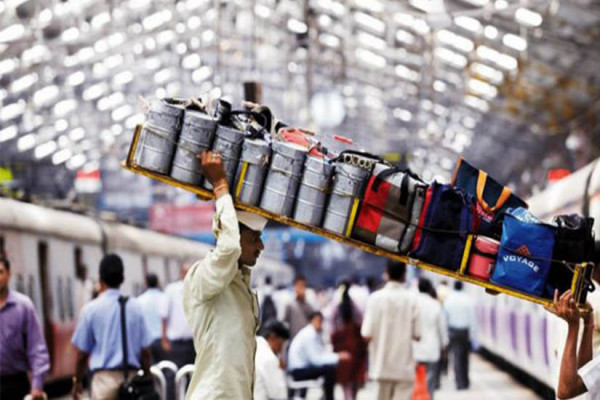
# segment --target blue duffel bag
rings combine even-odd
[[[544,294],[544,290],[550,269],[554,246],[556,229],[553,225],[545,224],[540,221],[524,208],[511,208],[506,212],[504,220],[500,248],[496,265],[490,281],[497,284],[540,297]]]

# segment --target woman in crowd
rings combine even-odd
[[[344,393],[345,400],[354,400],[359,388],[364,385],[366,372],[366,344],[361,335],[360,330],[362,322],[362,315],[360,311],[349,295],[350,282],[343,282],[340,287],[342,291],[341,299],[338,304],[334,307],[332,315],[332,328],[331,341],[335,352],[346,351],[350,353],[352,357],[347,361],[340,361],[337,370],[337,382],[342,385]]]

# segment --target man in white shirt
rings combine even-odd
[[[436,299],[432,297],[433,287],[430,280],[421,277],[418,284],[419,294],[417,298],[419,307],[420,319],[421,327],[427,327],[427,329],[422,329],[421,341],[413,342],[413,348],[415,360],[419,363],[425,365],[427,377],[427,386],[430,398],[432,400],[434,399],[434,392],[439,387],[440,375],[440,361],[441,355],[448,345],[448,333],[444,314],[440,302]]]
[[[272,320],[265,323],[262,329],[264,337],[260,336],[256,337],[255,371],[254,400],[286,400],[288,396],[287,392],[285,372],[283,368],[283,363],[279,357],[285,343],[289,338],[289,331],[283,323],[275,320]]]
[[[195,355],[193,335],[184,312],[183,296],[184,288],[184,279],[191,264],[185,263],[180,269],[180,280],[167,285],[164,292],[165,298],[165,303],[163,316],[162,343],[162,347],[168,358],[176,364],[180,368],[185,365],[194,363]]]
[[[455,378],[457,390],[465,390],[469,388],[469,357],[471,341],[475,336],[475,308],[474,303],[471,297],[463,291],[463,283],[460,281],[454,281],[454,291],[449,294],[444,303],[444,309],[446,316],[449,330],[450,350],[454,366]]]
[[[153,363],[163,360],[163,352],[161,347],[162,329],[162,321],[166,316],[165,302],[166,302],[165,296],[160,289],[158,283],[158,278],[155,274],[151,273],[146,275],[146,283],[147,289],[143,294],[138,297],[138,302],[142,309],[146,326],[152,341],[151,348]]]
[[[253,395],[254,373],[255,336],[258,326],[258,305],[256,297],[250,287],[251,267],[255,265],[264,247],[260,234],[268,220],[257,215],[235,210],[220,155],[212,152],[201,153],[201,165],[204,176],[212,186],[216,201],[216,210],[213,220],[213,231],[217,239],[215,248],[202,259],[193,264],[186,275],[184,283],[184,310],[194,335],[194,344],[197,351],[193,374],[186,396],[188,400],[252,399]]]
[[[420,340],[421,332],[419,309],[415,296],[403,287],[406,274],[406,264],[389,260],[387,267],[387,282],[383,288],[373,293],[368,300],[361,331],[362,336],[369,342],[369,377],[376,383],[375,400],[407,400],[411,399],[416,373],[416,365],[413,357],[412,344],[413,340]]]
[[[326,349],[322,337],[323,315],[317,311],[310,315],[309,324],[302,328],[293,339],[290,345],[288,356],[288,369],[294,380],[298,381],[316,379],[320,377],[324,377],[324,382],[323,387],[326,400],[333,400],[336,377],[336,366],[340,360],[349,360],[351,356],[346,352],[335,353]]]

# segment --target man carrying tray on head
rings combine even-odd
[[[193,332],[195,348],[197,352],[192,379],[185,399],[251,399],[253,394],[255,336],[259,321],[257,300],[250,288],[250,269],[256,262],[264,247],[261,238],[261,232],[266,224],[266,219],[250,213],[235,210],[223,167],[220,155],[211,151],[200,154],[203,175],[212,184],[216,200],[216,211],[213,222],[213,230],[217,240],[215,248],[203,259],[195,263],[188,271],[184,281],[184,310]]]

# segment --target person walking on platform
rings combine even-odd
[[[341,286],[341,300],[336,304],[331,317],[332,322],[331,324],[332,328],[331,341],[333,346],[333,350],[337,352],[346,351],[351,354],[351,360],[347,361],[340,361],[337,370],[337,382],[342,385],[345,400],[354,400],[360,387],[364,385],[366,372],[366,343],[362,337],[360,332],[362,323],[362,312],[351,297],[350,292],[351,287],[349,282],[344,282]]]
[[[195,351],[192,331],[189,324],[184,311],[183,297],[184,289],[184,279],[191,264],[185,263],[180,269],[180,280],[167,285],[164,292],[165,298],[165,303],[163,317],[163,324],[161,345],[166,357],[173,362],[180,368],[186,365],[194,363],[195,357]]]
[[[284,313],[284,321],[289,325],[291,339],[293,339],[297,333],[309,323],[310,315],[315,312],[314,308],[306,301],[306,278],[302,275],[297,275],[294,280],[293,285],[295,296],[294,300],[287,304]]]
[[[123,379],[123,371],[124,354],[122,343],[121,302],[125,301],[127,352],[129,375],[134,376],[141,367],[146,375],[150,373],[151,359],[150,345],[151,339],[146,326],[142,309],[137,299],[128,299],[122,296],[119,288],[124,280],[124,268],[121,258],[115,254],[108,254],[101,260],[99,268],[100,282],[104,289],[98,297],[84,306],[72,338],[72,343],[77,350],[77,356],[72,393],[75,400],[81,397],[83,390],[82,381],[89,363],[93,376],[91,383],[91,399],[96,400],[115,399]]]
[[[288,360],[288,369],[294,380],[299,381],[316,379],[320,377],[324,378],[323,388],[326,400],[333,400],[336,380],[336,367],[340,361],[350,361],[351,357],[350,353],[343,351],[336,353],[326,350],[322,337],[323,315],[317,311],[310,316],[308,325],[301,329],[292,341],[289,347]],[[302,398],[306,394],[304,390],[300,395]]]
[[[440,380],[440,360],[443,352],[445,352],[449,342],[447,327],[443,310],[439,301],[433,297],[435,294],[431,281],[425,278],[420,278],[418,285],[419,292],[418,299],[421,326],[423,327],[422,331],[421,340],[413,343],[414,354],[416,361],[421,364],[425,365],[427,380],[427,387],[429,394],[431,400],[433,400],[435,390],[439,388]]]
[[[369,376],[375,383],[375,400],[410,400],[413,390],[416,372],[416,367],[412,350],[412,340],[420,340],[421,332],[419,309],[415,296],[406,289],[403,284],[406,276],[406,264],[389,260],[387,266],[387,282],[383,288],[374,292],[369,298],[367,305],[361,332],[363,337],[369,342]]]
[[[456,386],[458,390],[464,390],[468,389],[470,385],[469,376],[469,357],[471,341],[475,336],[475,310],[473,301],[463,290],[463,283],[460,281],[455,281],[454,286],[454,291],[448,295],[444,303],[444,309],[446,316],[449,330],[450,350],[454,367]]]
[[[268,220],[257,215],[235,210],[220,155],[212,152],[201,153],[202,170],[206,179],[212,184],[216,200],[216,211],[213,221],[213,230],[217,239],[215,248],[203,259],[193,264],[187,273],[184,282],[184,310],[193,332],[197,353],[192,377],[186,396],[187,400],[236,399],[251,399],[253,395],[254,373],[254,355],[256,347],[255,335],[258,327],[258,312],[257,299],[250,287],[251,267],[255,265],[264,247],[260,234]]]
[[[262,327],[262,336],[257,336],[256,341],[257,345],[255,357],[255,373],[254,400],[287,400],[287,391],[285,370],[285,366],[279,357],[283,349],[285,343],[289,338],[289,330],[282,322],[275,320],[269,320]]]
[[[151,348],[153,363],[156,363],[164,358],[164,355],[161,344],[162,332],[162,322],[166,315],[166,299],[159,287],[158,278],[155,274],[151,273],[146,275],[146,284],[147,288],[145,292],[137,298],[142,309],[145,320],[146,326],[152,342]]]
[[[44,399],[43,384],[44,378],[50,369],[50,360],[41,325],[32,302],[28,297],[9,288],[11,264],[9,260],[2,257],[0,261],[0,400],[22,400],[26,395],[30,394],[34,400],[40,400]],[[32,379],[30,384],[27,371],[31,371]]]

